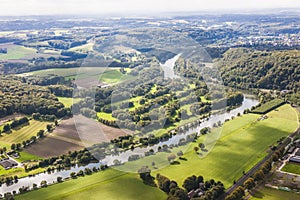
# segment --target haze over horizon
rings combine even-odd
[[[105,15],[109,14],[116,15],[122,15],[126,14],[133,15],[141,15],[176,12],[195,12],[199,11],[212,12],[226,12],[242,10],[259,10],[285,8],[293,8],[295,9],[300,8],[300,2],[296,0],[267,0],[263,1],[259,0],[244,1],[238,0],[191,0],[153,0],[149,1],[133,0],[91,0],[87,1],[81,0],[1,0],[0,16],[13,16],[36,15],[76,15],[74,14],[83,15]]]

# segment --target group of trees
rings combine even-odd
[[[225,84],[232,87],[236,87],[244,89],[255,88],[260,88],[280,90],[298,90],[300,87],[300,65],[299,61],[300,55],[300,50],[272,51],[259,51],[243,48],[237,48],[235,49],[231,49],[224,53],[223,57],[219,63],[219,69]]]
[[[174,181],[162,175],[158,174],[157,174],[156,178],[159,189],[160,189],[166,193],[168,194],[168,198],[169,200],[176,199],[185,200],[189,200],[189,198],[186,191],[178,186],[177,182]]]
[[[30,115],[34,113],[38,113],[42,115],[53,115],[58,118],[60,118],[70,113],[69,109],[65,108],[63,104],[59,102],[56,96],[52,94],[50,90],[44,87],[28,83],[24,83],[21,78],[14,76],[5,76],[1,77],[0,86],[0,97],[1,101],[0,106],[0,117],[8,116],[16,112],[25,114]]]
[[[48,43],[50,46],[58,49],[66,50],[70,48],[82,45],[87,43],[87,41],[85,40],[72,40],[74,41],[67,40],[63,40],[63,38],[60,39],[62,40],[49,40]]]
[[[95,160],[95,159],[91,153],[86,149],[82,149],[84,150],[69,152],[68,154],[59,156],[55,156],[50,158],[41,160],[36,167],[47,167],[53,165],[57,165],[60,167],[69,167],[74,164],[78,163],[79,164],[87,164]]]
[[[21,117],[23,118],[13,120],[11,123],[7,123],[3,125],[3,129],[2,131],[6,133],[10,132],[12,128],[13,129],[17,128],[17,127],[25,124],[29,124],[29,119],[26,117]],[[1,130],[0,133],[1,135]]]
[[[12,143],[11,146],[11,150],[13,151],[17,150],[21,150],[22,146],[24,148],[36,142],[38,138],[43,138],[45,133],[45,131],[43,130],[39,130],[36,135],[37,136],[33,136],[29,139],[25,140],[20,143],[14,144],[16,143]],[[50,124],[47,125],[47,131],[52,130],[52,125]]]
[[[176,182],[172,180],[171,180],[164,176],[159,174],[157,174],[156,178],[158,185],[159,188],[163,191],[168,194],[168,199],[171,200],[176,199],[183,200],[194,199],[209,200],[213,200],[219,198],[224,192],[224,186],[220,181],[216,182],[216,181],[212,179],[206,182],[202,176],[198,176],[198,177],[194,175],[185,179],[183,185],[184,189],[180,188]]]

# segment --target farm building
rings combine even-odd
[[[300,157],[296,156],[292,157],[288,160],[291,162],[300,163]]]
[[[300,148],[295,154],[295,156],[299,156],[300,158]]]
[[[9,159],[5,159],[5,160],[0,161],[0,165],[7,170],[18,165],[15,161]]]
[[[288,154],[292,154],[296,148],[295,146],[291,146],[288,150],[287,152]]]

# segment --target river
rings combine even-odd
[[[19,192],[19,188],[24,187],[22,186],[32,188],[33,182],[39,186],[40,186],[41,181],[45,180],[48,184],[53,183],[57,181],[57,177],[69,178],[72,171],[76,173],[87,168],[99,167],[102,164],[106,164],[109,166],[113,165],[113,161],[117,159],[123,163],[128,161],[128,157],[132,155],[137,155],[144,156],[144,153],[152,148],[156,153],[159,146],[163,146],[164,144],[169,145],[173,144],[176,145],[182,138],[186,138],[187,135],[197,132],[205,127],[212,127],[216,123],[220,121],[223,123],[225,120],[237,115],[238,113],[242,114],[245,109],[249,109],[259,103],[254,96],[244,94],[244,99],[242,105],[228,112],[211,115],[208,119],[202,120],[198,126],[189,129],[183,134],[178,134],[174,136],[168,140],[157,144],[152,146],[135,148],[134,151],[130,150],[122,152],[117,155],[111,155],[107,156],[102,160],[98,163],[92,163],[85,166],[79,166],[71,167],[70,169],[58,171],[56,169],[52,174],[44,173],[38,174],[32,177],[28,177],[20,178],[17,183],[10,185],[3,184],[0,188],[0,193],[3,194],[7,192],[12,192],[14,191]],[[176,78],[173,67],[180,54],[168,60],[165,64],[161,64],[162,67],[165,73],[165,78]]]

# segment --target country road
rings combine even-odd
[[[226,190],[226,192],[218,200],[225,199],[226,196],[230,194],[237,188],[240,186],[242,186],[245,181],[249,178],[257,171],[258,171],[261,166],[272,156],[273,152],[272,150],[263,160],[262,160],[258,163],[252,168],[244,175],[237,181],[236,182],[236,183]],[[287,138],[289,137],[293,137],[300,132],[300,126],[294,133],[290,134]],[[288,145],[283,142],[279,147],[285,146]]]

